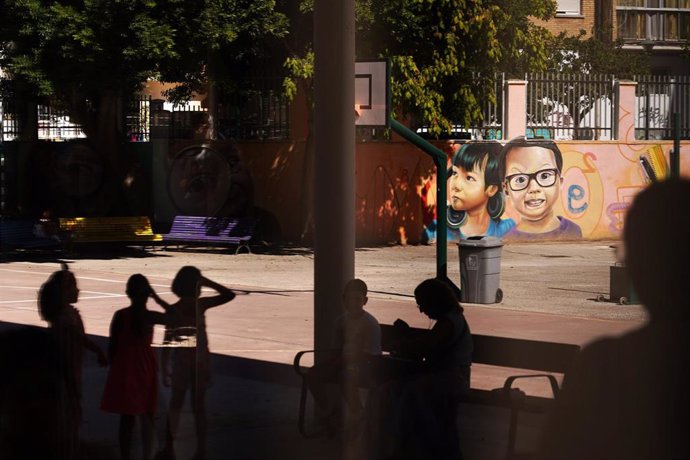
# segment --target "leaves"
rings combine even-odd
[[[578,34],[572,35],[562,33],[549,39],[547,43],[549,70],[552,71],[591,74],[604,74],[615,75],[620,78],[630,78],[634,75],[647,74],[650,70],[649,56],[643,53],[631,53],[623,48],[623,41],[608,41],[602,40],[596,37],[608,35],[594,31],[588,37],[585,30],[580,30]]]
[[[274,0],[207,0],[202,2],[179,0],[83,0],[3,0],[0,27],[0,65],[15,79],[30,85],[37,94],[48,94],[68,100],[78,91],[84,99],[104,89],[114,90],[126,94],[134,93],[151,75],[159,75],[164,81],[181,81],[196,89],[207,81],[224,78],[224,62],[229,60],[237,63],[257,53],[259,43],[267,37],[280,37],[286,33],[287,18],[276,11]]]
[[[545,19],[555,15],[555,3],[550,0],[371,0],[371,27],[362,31],[358,41],[358,57],[388,57],[392,65],[392,92],[394,104],[404,114],[412,116],[416,124],[428,126],[431,133],[438,135],[451,130],[453,124],[469,125],[482,121],[482,104],[495,100],[494,87],[496,71],[524,72],[544,69],[547,56],[545,45],[549,32],[531,22],[530,15]]]

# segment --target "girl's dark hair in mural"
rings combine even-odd
[[[496,142],[479,142],[475,143],[469,143],[462,145],[453,157],[452,162],[453,166],[460,167],[470,172],[487,161],[484,170],[484,177],[485,189],[492,185],[496,185],[500,192],[502,178],[499,174],[499,158],[502,147],[500,143]],[[487,210],[492,219],[498,220],[504,211],[505,205],[502,193],[497,193],[488,199]],[[458,228],[463,224],[466,219],[466,213],[463,209],[458,211],[449,206],[447,214],[448,225],[452,228]],[[451,176],[452,170],[449,170],[447,178]]]
[[[505,144],[500,152],[498,171],[501,183],[502,183],[505,178],[506,172],[505,168],[506,164],[506,157],[511,149],[523,147],[541,147],[553,152],[557,168],[560,174],[562,172],[563,160],[561,152],[555,142],[550,140],[544,140],[540,139],[534,140],[528,140],[523,135],[510,140],[510,141]]]

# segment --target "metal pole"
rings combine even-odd
[[[332,341],[333,324],[341,309],[341,294],[345,283],[354,276],[355,224],[355,189],[354,185],[355,167],[355,127],[354,92],[355,59],[354,46],[354,0],[316,0],[314,13],[315,87],[315,146],[314,251],[314,343],[316,349],[330,348]]]
[[[680,178],[680,123],[681,119],[680,117],[680,113],[676,112],[673,115],[673,134],[674,132],[673,148],[670,154],[670,161],[671,173],[670,177],[675,178]]]
[[[437,194],[436,202],[437,218],[436,256],[437,270],[436,274],[437,278],[448,279],[447,274],[447,206],[446,200],[447,194],[447,158],[445,153],[400,123],[391,118],[391,129],[433,158],[437,171],[437,186],[436,190]]]
[[[2,98],[0,98],[0,219],[4,218],[6,211],[7,197],[5,167],[6,169],[6,161],[4,147],[4,102]]]

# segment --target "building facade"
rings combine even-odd
[[[690,74],[689,44],[690,40],[690,0],[557,0],[557,15],[549,21],[535,21],[555,34],[563,33],[576,34],[583,30],[589,35],[593,33],[603,40],[622,40],[626,49],[633,53],[649,53],[652,73],[661,75],[668,74]]]

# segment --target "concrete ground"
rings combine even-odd
[[[36,310],[36,291],[62,259],[77,276],[81,292],[78,306],[88,331],[105,346],[112,313],[127,304],[123,289],[129,274],[144,273],[164,299],[175,300],[169,289],[173,276],[182,265],[196,265],[210,278],[234,288],[255,291],[207,313],[211,349],[214,354],[214,384],[207,397],[210,425],[209,451],[211,459],[328,459],[341,457],[344,446],[339,438],[302,439],[296,429],[299,382],[290,365],[296,351],[312,348],[313,314],[313,253],[305,248],[292,248],[237,255],[227,251],[210,249],[145,252],[134,248],[95,251],[88,248],[72,254],[3,254],[0,263],[0,326],[5,328],[23,324],[43,325]],[[609,268],[615,262],[611,241],[549,244],[513,244],[503,247],[501,265],[501,287],[505,294],[501,304],[465,304],[465,313],[473,333],[583,344],[601,336],[619,334],[640,326],[646,319],[643,307],[596,300],[609,297]],[[384,324],[400,318],[417,327],[430,327],[430,322],[417,311],[411,295],[416,284],[435,274],[435,247],[425,246],[363,248],[356,251],[356,276],[366,280],[371,291],[368,310]],[[85,370],[84,421],[82,436],[91,458],[117,458],[117,416],[97,410],[107,370],[98,367],[90,356]],[[502,409],[465,407],[460,420],[466,459],[500,458],[506,445],[507,415]],[[476,365],[473,369],[473,387],[489,388],[501,387],[505,376],[521,372]],[[542,420],[522,415],[517,447],[529,451],[537,438]],[[178,459],[190,458],[193,453],[194,430],[190,411],[185,412],[178,443]],[[449,245],[448,275],[459,284],[457,247]],[[161,388],[158,424],[162,426],[168,389]],[[530,394],[548,395],[548,388],[535,384],[521,387]]]

